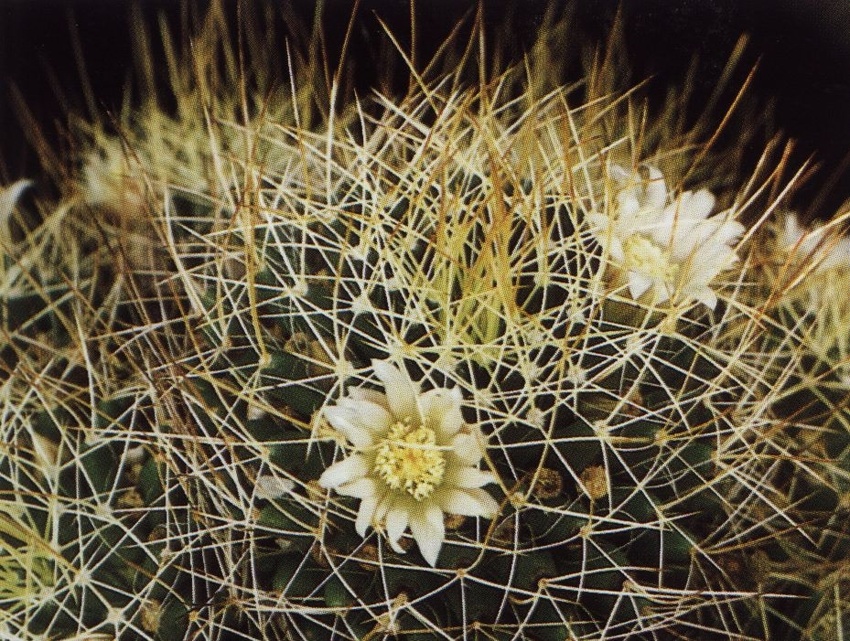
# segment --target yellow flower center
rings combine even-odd
[[[444,455],[436,445],[436,436],[434,430],[423,426],[414,427],[409,420],[396,422],[389,428],[387,436],[379,442],[373,471],[393,490],[403,490],[419,501],[428,497],[443,480],[446,464]]]
[[[633,234],[622,243],[625,256],[625,265],[627,269],[639,272],[657,280],[661,280],[672,283],[678,275],[678,265],[671,263],[669,257],[665,251],[651,240],[639,234]]]

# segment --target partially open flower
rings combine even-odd
[[[790,213],[785,216],[780,237],[781,249],[790,255],[792,259],[800,261],[809,260],[813,262],[815,273],[822,273],[837,268],[850,268],[850,237],[840,237],[834,234],[830,234],[826,227],[816,227],[810,230],[799,224],[796,214]]]
[[[795,213],[787,213],[779,222],[779,228],[776,233],[778,248],[791,286],[784,291],[783,299],[786,303],[801,304],[812,312],[818,311],[817,325],[824,326],[834,323],[837,337],[847,333],[844,329],[850,310],[846,294],[847,280],[850,275],[850,237],[840,235],[832,228],[825,226],[806,227],[800,224]]]
[[[461,395],[458,389],[436,388],[423,393],[404,371],[385,361],[372,361],[375,374],[385,388],[384,393],[362,388],[353,389],[335,405],[325,409],[324,414],[330,424],[351,446],[350,455],[327,468],[318,480],[321,486],[361,500],[355,524],[356,531],[363,537],[370,525],[385,528],[389,543],[396,552],[403,553],[400,540],[408,526],[425,560],[434,567],[445,536],[444,513],[492,518],[498,510],[498,503],[481,487],[496,480],[492,473],[478,468],[482,457],[481,434],[477,428],[464,423],[461,412]]]
[[[647,179],[614,164],[609,171],[618,188],[612,212],[605,214],[594,212],[587,217],[593,236],[606,251],[613,267],[617,269],[632,298],[636,300],[649,291],[655,302],[698,300],[713,310],[718,298],[710,286],[714,278],[737,261],[737,255],[731,245],[744,233],[744,227],[724,214],[709,215],[715,204],[715,197],[708,190],[686,191],[670,202],[663,175],[657,168],[647,167]]]
[[[850,303],[847,296],[848,282],[850,278],[850,237],[844,236],[827,226],[816,226],[810,228],[800,225],[795,214],[789,212],[780,222],[777,239],[783,262],[783,271],[789,278],[790,287],[783,286],[781,303],[797,324],[800,314],[808,314],[805,326],[805,347],[823,362],[830,364],[843,383],[850,383],[850,336],[846,330],[850,321]]]

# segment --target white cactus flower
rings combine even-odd
[[[792,278],[791,287],[785,291],[784,302],[792,305],[801,304],[811,312],[816,312],[814,324],[807,330],[807,341],[812,349],[821,353],[828,363],[834,360],[837,346],[845,361],[849,348],[846,329],[850,316],[850,304],[846,295],[848,278],[850,274],[850,237],[841,235],[829,226],[816,226],[809,228],[800,224],[795,213],[787,213],[779,222],[777,237],[780,252],[784,253]]]
[[[650,291],[656,302],[696,300],[713,309],[718,301],[710,284],[720,272],[734,264],[738,258],[732,245],[744,232],[744,227],[724,213],[709,216],[715,204],[715,198],[708,190],[686,191],[671,201],[663,175],[657,168],[647,167],[647,179],[614,164],[609,172],[619,188],[611,214],[590,213],[587,217],[593,236],[603,247],[612,263],[622,274],[631,297],[636,300]]]
[[[783,250],[799,259],[809,259],[815,264],[814,273],[821,273],[835,268],[850,267],[850,237],[842,237],[828,236],[828,229],[824,227],[816,227],[812,229],[808,229],[798,223],[796,213],[787,213],[783,222],[783,228],[780,234],[780,243]]]
[[[318,481],[321,486],[361,500],[355,524],[356,531],[363,537],[370,525],[385,530],[390,545],[398,553],[404,552],[399,542],[408,526],[426,562],[434,567],[445,536],[444,514],[452,514],[492,518],[498,510],[498,504],[481,486],[495,482],[494,474],[478,468],[483,455],[480,431],[474,426],[465,424],[461,412],[462,397],[458,388],[437,388],[421,393],[419,384],[412,381],[407,373],[386,361],[372,361],[375,374],[384,387],[384,393],[362,388],[353,389],[335,405],[325,409],[324,414],[330,425],[352,446],[349,455],[326,469]]]

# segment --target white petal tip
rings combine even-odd
[[[440,549],[442,544],[442,540],[435,546],[430,543],[430,542],[424,547],[420,545],[420,552],[427,563],[432,567],[436,567]]]
[[[362,455],[357,454],[353,454],[333,464],[324,471],[318,481],[320,486],[326,488],[334,488],[363,477],[368,473],[368,466]]]

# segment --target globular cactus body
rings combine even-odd
[[[271,81],[265,44],[257,42],[250,74],[233,79],[235,49],[218,41],[224,9],[215,4],[193,50],[208,65],[180,67],[169,45],[177,116],[165,116],[152,97],[142,110],[121,115],[121,145],[94,126],[81,129],[94,140],[78,181],[86,189],[63,200],[61,224],[81,226],[90,212],[121,259],[108,266],[90,228],[71,259],[50,270],[45,259],[70,242],[45,221],[10,246],[5,279],[33,274],[4,310],[3,359],[13,376],[4,393],[3,442],[16,444],[0,457],[0,597],[8,606],[0,625],[17,638],[223,639],[628,639],[829,638],[846,617],[847,587],[839,566],[847,551],[847,429],[844,306],[821,313],[793,275],[828,267],[847,283],[845,239],[831,255],[797,228],[762,221],[762,190],[732,172],[727,179],[747,186],[717,193],[693,179],[729,162],[669,128],[679,102],[644,118],[604,64],[590,69],[585,87],[559,87],[541,72],[552,53],[543,38],[526,63],[464,84],[464,66],[450,74],[412,68],[408,93],[347,102],[343,86],[333,84],[327,112],[316,114],[309,67],[294,70],[291,92]],[[218,64],[244,91],[231,91],[203,76]],[[7,190],[10,213],[21,188]]]

